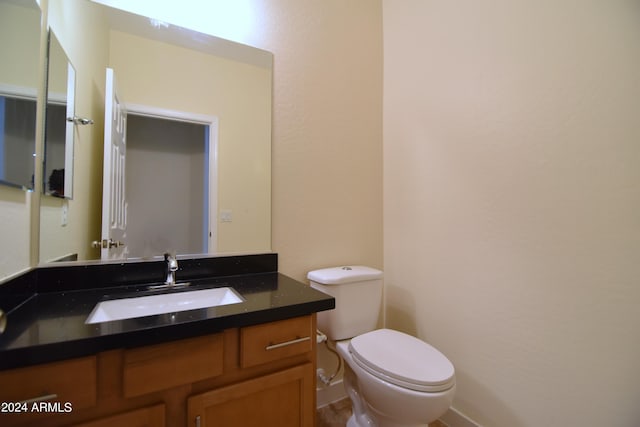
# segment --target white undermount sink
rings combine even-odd
[[[146,316],[178,312],[238,303],[245,301],[232,288],[227,287],[179,292],[147,296],[109,300],[98,303],[94,308],[85,323],[90,324],[141,317]]]

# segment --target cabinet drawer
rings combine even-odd
[[[47,402],[54,405],[59,403],[63,411],[69,404],[73,411],[96,405],[97,383],[96,356],[81,358],[33,366],[0,372],[0,401],[13,403],[28,401],[29,408],[38,402]]]
[[[313,333],[312,316],[305,316],[242,328],[240,334],[240,359],[241,367],[245,368],[312,351],[312,340],[316,337]]]
[[[136,426],[159,427],[165,427],[165,404],[159,404],[157,405],[138,409],[88,422],[76,425],[73,427],[102,427],[125,426]]]
[[[128,350],[125,350],[123,372],[123,392],[125,397],[132,397],[202,380],[223,374],[223,334],[216,334],[206,336]]]

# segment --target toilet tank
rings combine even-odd
[[[317,318],[318,329],[327,335],[329,339],[336,340],[348,339],[376,329],[382,298],[382,271],[373,268],[362,266],[343,266],[310,271],[307,276],[312,287],[332,296],[335,298],[335,309],[318,313]]]

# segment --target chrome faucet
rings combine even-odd
[[[178,262],[175,255],[170,253],[165,253],[164,258],[166,262],[166,279],[164,283],[165,285],[174,286],[176,283],[175,275],[178,268]]]
[[[164,253],[165,267],[165,275],[166,279],[163,284],[151,285],[147,286],[147,290],[163,290],[177,288],[181,288],[190,286],[190,282],[176,283],[176,272],[178,269],[178,263],[176,255],[173,253]]]

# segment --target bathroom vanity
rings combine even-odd
[[[7,313],[6,324],[0,340],[0,426],[36,425],[41,426],[81,425],[86,426],[141,425],[156,426],[313,426],[315,422],[316,312],[332,309],[335,303],[333,298],[277,272],[277,254],[181,260],[177,281],[188,280],[191,284],[187,289],[168,292],[179,292],[230,287],[242,298],[241,302],[211,307],[89,324],[85,323],[97,303],[107,300],[148,295],[147,286],[162,279],[162,262],[92,265],[35,269],[14,283],[0,285],[0,308]]]

